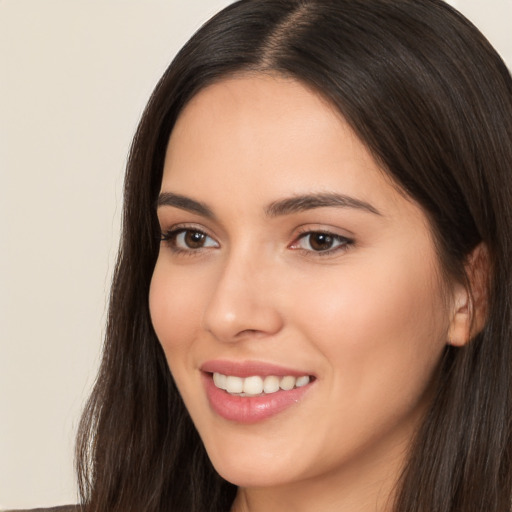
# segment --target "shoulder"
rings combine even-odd
[[[16,510],[4,511],[7,512],[79,512],[81,506],[75,505],[65,505],[67,506],[62,506],[47,508],[26,509],[24,510]]]

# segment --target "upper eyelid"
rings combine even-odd
[[[160,229],[161,233],[168,233],[176,231],[185,230],[196,231],[201,232],[215,239],[215,235],[212,235],[211,230],[201,225],[194,223],[186,222],[181,223],[172,223],[168,225],[166,224],[160,224]]]
[[[355,238],[355,234],[352,231],[338,227],[333,227],[318,223],[308,223],[300,226],[294,230],[296,237],[306,234],[313,233],[323,233],[328,234],[333,236],[337,236],[345,238],[352,240]]]
[[[353,237],[338,233],[334,231],[328,230],[314,229],[316,230],[306,230],[302,232],[298,233],[298,234],[295,238],[295,239],[302,238],[309,235],[318,234],[324,234],[330,236],[334,238],[339,238],[349,240],[353,240]]]
[[[207,230],[203,228],[199,228],[192,226],[185,226],[177,225],[169,228],[160,230],[161,237],[180,234],[182,232],[188,231],[201,233],[210,238],[220,245],[220,243],[214,235],[213,235]]]
[[[159,229],[161,234],[181,229],[187,229],[200,231],[213,238],[218,241],[219,237],[218,228],[213,229],[209,227],[205,226],[202,220],[193,220],[175,221],[170,218],[166,218],[166,216],[158,217],[158,223]],[[222,229],[220,229],[221,233],[222,236]]]

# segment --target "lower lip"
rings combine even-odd
[[[288,391],[280,390],[274,393],[259,396],[249,397],[234,396],[216,387],[213,381],[212,374],[208,373],[203,373],[203,380],[206,390],[207,397],[212,408],[218,415],[227,420],[234,422],[248,424],[259,422],[274,416],[297,404],[309,390],[312,384],[311,382],[305,386],[293,389]]]

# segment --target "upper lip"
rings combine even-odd
[[[202,364],[200,370],[206,373],[219,373],[225,375],[237,376],[243,378],[251,376],[291,376],[298,377],[307,375],[313,376],[312,372],[290,368],[275,364],[261,361],[251,361],[210,360]]]

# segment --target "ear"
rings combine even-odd
[[[448,333],[449,344],[458,347],[464,346],[484,328],[487,317],[488,295],[490,271],[490,259],[487,246],[482,242],[471,252],[465,265],[467,284],[456,284],[454,290],[452,318]]]

